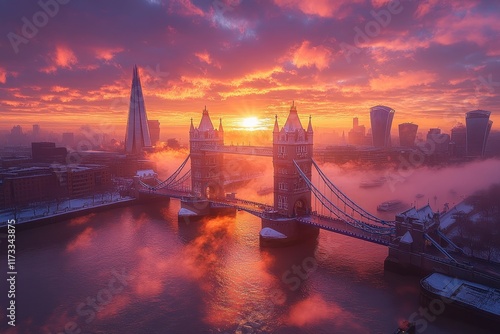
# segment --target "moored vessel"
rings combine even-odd
[[[392,200],[384,202],[377,206],[377,210],[379,211],[388,212],[392,212],[403,209],[405,205],[404,204],[402,201],[398,200]]]
[[[432,309],[436,313],[445,313],[459,316],[463,319],[478,322],[483,325],[492,326],[496,326],[500,325],[500,290],[495,288],[469,281],[452,277],[438,273],[434,273],[427,276],[420,281],[421,289],[421,302]]]

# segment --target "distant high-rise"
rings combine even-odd
[[[441,129],[437,128],[430,128],[427,134],[426,139],[432,149],[428,154],[431,155],[435,153],[443,153],[448,152],[449,148],[450,136],[441,132]]]
[[[465,156],[466,152],[466,126],[460,123],[451,129],[451,142],[453,142],[454,146],[454,155],[457,157],[461,157]]]
[[[493,123],[489,118],[491,113],[489,111],[481,110],[475,110],[466,113],[466,152],[467,156],[483,156],[485,152],[486,143]]]
[[[151,143],[154,147],[160,140],[160,122],[157,120],[148,120],[148,125],[150,133]]]
[[[416,137],[418,128],[418,124],[408,123],[401,123],[403,124],[399,124],[398,129],[399,127],[399,132],[400,146],[405,147],[413,147],[415,144]]]
[[[62,133],[62,145],[67,146],[72,146],[74,143],[74,133],[70,132],[64,132],[66,133]]]
[[[125,144],[126,153],[136,153],[141,152],[143,148],[151,147],[151,141],[147,119],[142,89],[138,72],[137,66],[134,66],[133,73],[133,77],[131,91],[129,111],[126,131]]]
[[[366,130],[364,125],[359,125],[359,121],[357,117],[353,117],[353,127],[348,133],[348,141],[350,145],[364,145],[365,143],[365,134]]]
[[[9,142],[10,145],[19,146],[26,144],[26,136],[23,132],[22,127],[19,125],[12,127],[10,135]]]
[[[379,105],[374,107],[370,108],[370,116],[373,142],[373,146],[380,147],[389,147],[391,143],[390,133],[393,119],[395,111],[391,108],[384,106]]]
[[[40,126],[38,124],[34,124],[32,127],[32,132],[33,132],[32,134],[33,138],[31,138],[35,141],[39,139],[40,133]]]

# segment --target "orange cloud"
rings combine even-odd
[[[67,87],[57,86],[53,86],[51,89],[51,91],[59,93],[60,92],[64,92],[69,90],[69,88]]]
[[[331,55],[331,51],[325,47],[320,45],[312,47],[309,41],[303,41],[299,48],[294,52],[292,62],[298,67],[307,67],[316,66],[320,71],[328,67]]]
[[[205,52],[195,53],[196,58],[197,56],[198,58],[198,59],[208,64],[211,64],[212,62],[210,55],[208,52],[204,51]]]
[[[210,88],[213,82],[213,81],[207,78],[184,77],[183,75],[178,82],[174,82],[171,86],[164,90],[155,92],[155,96],[167,99],[176,100],[180,100],[196,98],[204,98],[207,92]]]
[[[402,89],[414,86],[430,84],[429,83],[433,82],[436,78],[436,74],[432,73],[428,71],[403,71],[394,76],[382,75],[369,81],[372,90],[379,91],[386,91],[394,89]]]

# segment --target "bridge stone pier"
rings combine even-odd
[[[276,116],[273,133],[273,157],[274,179],[274,210],[262,215],[262,229],[260,235],[260,242],[265,245],[275,245],[292,243],[304,237],[317,237],[319,229],[301,224],[297,221],[296,217],[307,215],[311,213],[311,192],[304,180],[299,174],[295,165],[294,160],[310,180],[311,175],[313,148],[313,131],[310,117],[307,130],[303,128],[297,112],[296,106],[292,104],[289,114],[284,126],[280,130]]]

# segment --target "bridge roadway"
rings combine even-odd
[[[298,217],[297,220],[301,223],[320,228],[328,231],[337,233],[374,243],[387,246],[391,243],[392,235],[383,234],[371,233],[361,229],[355,227],[350,225],[343,220],[335,219],[330,217],[318,215],[310,215],[306,216]]]
[[[190,191],[190,190],[175,189],[163,188],[159,189],[155,189],[152,187],[148,189],[143,189],[139,190],[139,193],[142,194],[151,196],[156,197],[171,197],[179,199],[189,197],[193,197],[191,192]]]

